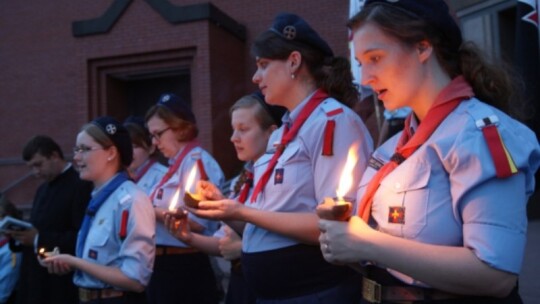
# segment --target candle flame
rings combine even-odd
[[[190,192],[191,188],[194,183],[197,172],[197,164],[195,164],[191,170],[189,174],[187,179],[185,188],[185,192]]]
[[[169,211],[174,212],[176,210],[176,206],[179,199],[180,192],[180,188],[178,188],[172,198],[169,205]]]
[[[338,200],[343,202],[343,198],[351,188],[353,181],[353,173],[354,167],[357,162],[357,156],[355,152],[356,148],[356,145],[352,145],[349,149],[346,163],[342,172],[339,183],[338,188],[336,192]]]

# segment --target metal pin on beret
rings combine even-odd
[[[289,13],[281,13],[276,16],[270,29],[270,30],[286,40],[297,42],[313,47],[322,51],[325,56],[330,57],[334,56],[333,52],[329,45],[318,35],[307,22],[297,15]]]
[[[175,94],[170,93],[166,93],[161,95],[158,101],[157,105],[165,107],[171,111],[180,118],[187,121],[191,122],[194,124],[196,124],[195,114],[192,112],[190,104],[180,97]]]
[[[128,132],[126,128],[115,119],[111,117],[107,116],[102,116],[94,119],[91,123],[99,127],[111,140],[118,150],[119,152],[122,164],[127,167],[131,164],[133,157],[133,152],[131,140]]]
[[[444,0],[367,0],[364,5],[364,7],[376,4],[382,4],[397,8],[415,17],[417,17],[429,23],[445,35],[449,42],[451,47],[458,50],[462,43],[462,36],[460,28],[451,14],[448,6]]]

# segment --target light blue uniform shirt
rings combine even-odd
[[[526,203],[534,188],[534,175],[540,164],[540,147],[534,133],[526,127],[500,111],[473,98],[460,104],[441,124],[424,144],[406,160],[382,180],[373,200],[372,216],[378,230],[391,235],[430,244],[449,246],[464,246],[472,250],[479,259],[496,269],[516,274],[520,271],[525,247],[527,219],[526,214]],[[484,117],[498,117],[498,128],[503,141],[519,172],[510,177],[502,179],[496,177],[494,163],[480,127],[476,126]],[[394,152],[400,132],[376,150],[360,184],[357,200],[363,195],[367,185],[380,165],[387,163]],[[405,207],[404,224],[389,221],[391,207]],[[403,274],[389,270],[394,275],[408,284],[425,285]],[[412,123],[413,130],[418,125]]]
[[[111,267],[119,268],[123,274],[145,286],[148,284],[152,273],[155,255],[155,214],[152,206],[146,194],[131,181],[126,181],[117,188],[107,199],[99,209],[93,219],[83,250],[83,258],[89,262]],[[74,277],[75,285],[86,288],[110,288],[110,285],[82,271],[76,271]],[[126,238],[121,241],[120,234],[122,215],[123,210],[129,210],[129,215],[126,232]],[[91,195],[95,197],[99,189]]]
[[[159,195],[160,189],[157,189],[153,204],[157,207],[168,209],[175,192],[180,189],[179,198],[175,205],[177,207],[184,205],[183,199],[186,185],[189,173],[196,164],[198,159],[202,159],[204,167],[210,182],[219,187],[225,180],[224,175],[219,165],[210,154],[200,147],[195,147],[184,158],[177,171],[173,175],[161,188],[162,189],[161,198]],[[160,245],[180,247],[190,247],[170,234],[164,224],[157,221],[156,226],[156,244]],[[206,228],[202,234],[209,236],[213,234],[218,227],[219,222],[199,218],[190,213],[188,217]],[[200,173],[197,167],[197,173],[195,180],[191,186],[190,192],[194,193],[196,188],[196,183],[200,178]],[[180,154],[182,150],[180,150],[176,156],[168,162],[172,165],[175,160]]]
[[[148,195],[150,195],[154,187],[156,186],[167,171],[167,167],[166,167],[158,162],[154,162],[144,175],[141,177],[137,183],[138,186],[142,188],[144,192]],[[141,165],[141,168],[144,168],[145,164]]]
[[[315,212],[316,206],[323,201],[325,197],[336,197],[339,180],[347,158],[349,148],[356,143],[356,153],[358,160],[353,171],[354,179],[353,184],[357,185],[366,166],[373,146],[372,140],[365,126],[358,115],[348,108],[332,98],[328,98],[319,105],[305,122],[294,139],[290,142],[279,159],[265,188],[258,196],[256,202],[252,203],[248,201],[245,205],[259,209],[278,212]],[[298,244],[296,240],[267,230],[248,223],[243,234],[243,251],[248,253],[265,251],[282,248]],[[283,126],[272,134],[267,148],[268,152],[256,161],[254,166],[255,174],[255,186],[263,174],[275,150],[274,143],[280,143],[283,132]],[[333,156],[323,156],[324,132],[328,119],[336,121],[333,145]],[[284,124],[290,124],[298,117],[299,113],[311,96],[309,96],[290,113],[285,114],[283,120]],[[354,197],[354,186],[350,190],[347,196]],[[327,113],[334,113],[343,111],[335,116],[328,116]],[[276,171],[282,176],[282,181],[276,177]]]
[[[230,182],[229,187],[230,199],[235,199],[237,200],[239,196],[239,193],[235,193],[235,187],[237,182],[240,177],[240,175],[236,175]],[[223,222],[221,222],[220,225],[219,229],[215,232],[213,236],[217,238],[221,238],[225,236],[225,230],[224,230],[227,225]],[[250,161],[245,163],[244,168],[249,171],[253,173],[253,162]],[[249,201],[254,189],[254,184],[249,190],[247,198],[245,204],[249,204]],[[242,188],[241,186],[240,191],[240,193]]]
[[[18,280],[21,262],[21,253],[13,253],[9,248],[9,244],[7,243],[0,247],[0,303],[6,303],[14,288]],[[15,255],[15,258],[13,261],[13,255]],[[15,260],[15,264],[12,263]]]

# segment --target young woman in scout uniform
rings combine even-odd
[[[267,105],[262,94],[256,93],[244,96],[233,105],[230,110],[233,132],[230,140],[234,144],[238,159],[246,163],[241,173],[232,183],[230,198],[234,199],[243,204],[247,202],[253,189],[253,163],[265,153],[267,143],[271,133],[281,125],[281,118],[286,110],[282,107]],[[231,262],[231,273],[225,303],[230,304],[255,303],[255,297],[243,278],[240,259],[241,249],[241,239],[235,231],[225,224],[211,237],[193,233],[189,230],[189,226],[169,216],[166,220],[167,226],[178,238],[194,247],[213,255],[220,255]],[[219,190],[208,182],[202,182],[207,189],[213,187],[217,193]]]
[[[159,99],[156,105],[149,109],[145,118],[153,143],[169,161],[169,167],[167,172],[151,192],[150,198],[154,206],[157,223],[156,228],[156,261],[153,275],[148,290],[148,299],[150,303],[162,304],[173,303],[217,303],[218,299],[217,285],[212,267],[208,256],[197,249],[179,240],[169,233],[163,222],[165,213],[168,209],[177,191],[179,190],[178,201],[172,203],[177,207],[181,207],[189,174],[194,167],[197,173],[195,180],[208,180],[219,186],[224,182],[224,175],[218,164],[208,152],[201,148],[196,139],[198,134],[195,117],[188,102],[173,94],[163,94]],[[218,222],[198,218],[190,214],[189,221],[192,231],[210,236],[218,229]],[[195,182],[193,188],[188,190],[195,192]]]
[[[335,57],[330,47],[304,20],[294,14],[281,14],[276,17],[272,26],[255,40],[252,50],[256,58],[257,70],[253,76],[253,82],[258,85],[269,104],[284,106],[288,110],[283,119],[283,126],[272,134],[265,154],[255,162],[255,187],[249,202],[243,205],[233,200],[205,201],[198,210],[189,210],[202,216],[246,223],[243,233],[242,266],[246,280],[261,303],[356,303],[360,300],[359,277],[348,267],[330,265],[325,262],[318,247],[318,218],[314,209],[327,197],[335,197],[340,176],[351,147],[358,158],[353,175],[353,183],[358,183],[372,149],[372,141],[368,132],[361,120],[346,104],[350,105],[357,100],[357,90],[353,87],[349,64],[346,59]]]
[[[364,300],[384,303],[406,301],[457,303],[521,303],[517,288],[517,280],[523,259],[527,223],[526,203],[534,188],[534,175],[540,164],[540,148],[533,132],[502,111],[518,105],[514,88],[508,76],[485,62],[485,57],[471,44],[463,42],[460,30],[443,0],[402,0],[398,1],[368,0],[363,10],[350,20],[356,57],[362,65],[362,83],[372,87],[389,111],[407,105],[414,111],[406,120],[405,129],[376,150],[360,184],[358,195],[359,216],[351,219],[347,224],[321,220],[321,250],[329,262],[369,264],[364,282]]]
[[[92,181],[95,187],[78,235],[76,256],[61,254],[48,257],[42,260],[51,273],[62,274],[75,271],[73,282],[79,287],[80,303],[145,303],[144,290],[150,279],[153,267],[155,244],[154,240],[155,228],[155,221],[152,208],[147,196],[129,178],[126,170],[132,160],[132,151],[131,142],[127,130],[113,118],[101,117],[82,127],[77,137],[74,153],[74,162],[78,168],[81,179]]]

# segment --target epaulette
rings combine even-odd
[[[202,158],[201,157],[201,152],[194,152],[190,154],[191,159],[195,159],[194,160]]]
[[[120,224],[119,236],[122,241],[126,238],[127,232],[127,228],[129,216],[129,209],[123,209],[121,213]],[[123,189],[122,188],[123,192],[119,201],[120,205],[122,206],[131,201],[132,201],[132,197],[128,192]]]
[[[344,112],[343,106],[338,102],[331,102],[327,100],[321,104],[321,108],[327,117],[327,121],[324,132],[323,136],[323,140],[322,155],[325,156],[333,156],[333,147],[335,126],[336,124],[335,120],[335,116],[336,116]]]
[[[475,124],[478,129],[482,131],[485,140],[493,162],[496,172],[496,176],[499,178],[505,178],[517,173],[517,169],[512,157],[503,140],[498,129],[499,121],[498,116],[493,113],[478,113],[474,111],[469,112],[475,120]]]

